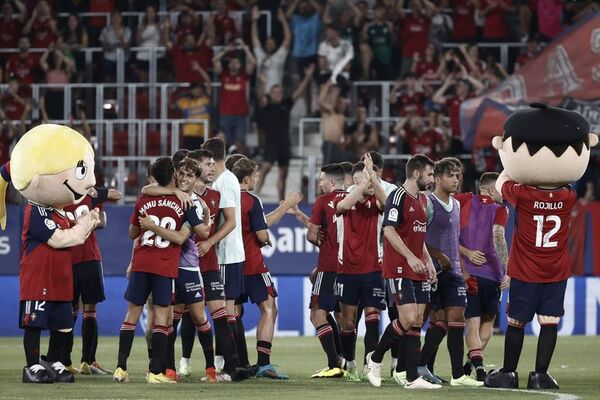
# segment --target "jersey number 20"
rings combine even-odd
[[[554,215],[545,216],[541,215],[534,215],[533,218],[537,223],[536,232],[536,240],[535,245],[536,247],[551,248],[557,247],[558,243],[557,241],[551,241],[551,239],[559,230],[561,226],[561,220],[558,216]],[[554,227],[544,234],[543,232],[544,222],[554,222]]]
[[[151,231],[146,231],[143,236],[142,241],[142,246],[155,246],[159,248],[165,248],[169,246],[170,242]],[[149,215],[149,216],[153,223],[165,229],[175,230],[176,226],[176,221],[171,217],[165,217],[161,219],[153,215]]]

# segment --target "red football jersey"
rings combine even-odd
[[[428,45],[429,37],[430,20],[427,16],[423,15],[416,17],[412,15],[408,15],[403,22],[403,27],[400,33],[400,43],[403,43],[402,50],[402,57],[412,58],[415,53],[422,53]]]
[[[231,75],[227,72],[222,72],[220,76],[220,81],[221,85],[220,90],[219,113],[221,115],[241,115],[246,116],[248,113],[247,88],[248,82],[248,77],[243,71],[236,75]]]
[[[427,203],[426,196],[420,193],[415,198],[405,190],[402,185],[388,196],[386,203],[383,226],[393,226],[403,242],[417,258],[423,259],[423,248],[425,240],[427,221],[426,211]],[[384,236],[383,265],[384,278],[405,278],[418,281],[423,281],[427,280],[427,274],[416,274],[408,264],[406,259],[403,255],[399,254]]]
[[[254,275],[268,272],[263,256],[261,252],[261,247],[259,243],[255,232],[268,229],[263,207],[259,198],[246,190],[241,190],[241,211],[242,231],[245,255],[244,268],[244,275]]]
[[[13,19],[7,23],[3,21],[0,25],[0,48],[16,48],[18,44],[18,40],[22,29],[22,24],[18,19]]]
[[[477,32],[475,21],[475,7],[470,0],[451,0],[450,5],[453,10],[452,14],[453,24],[453,39],[456,41],[466,42],[474,40],[476,38]]]
[[[426,97],[423,92],[415,92],[411,94],[407,92],[402,92],[398,97],[396,102],[397,106],[398,114],[401,116],[410,116],[414,115],[419,116],[425,116],[424,104]]]
[[[553,190],[546,190],[521,184],[511,181],[506,181],[502,188],[502,195],[507,202],[515,208],[516,218],[508,265],[508,275],[521,281],[541,283],[563,281],[571,275],[571,267],[568,240],[568,235],[572,210],[577,200],[575,192],[568,187],[564,187]]]
[[[31,31],[32,37],[31,44],[32,48],[48,48],[56,39],[56,35],[52,32],[51,25],[51,19],[49,18],[42,20],[38,18],[34,20]]]
[[[178,270],[181,247],[149,231],[142,230],[141,237],[133,251],[132,266],[132,272],[146,272],[166,277],[177,278]],[[154,222],[164,228],[174,230],[180,230],[184,222],[188,221],[192,228],[202,223],[195,206],[184,211],[179,200],[174,196],[167,196],[151,197],[142,195],[137,201],[130,221],[131,225],[140,227],[139,218],[145,211]]]
[[[330,193],[322,195],[316,198],[314,202],[310,219],[310,223],[321,227],[323,231],[323,239],[319,248],[319,254],[317,267],[317,271],[332,272],[337,272],[338,264],[338,254],[339,250],[337,232],[337,217],[336,204],[348,194],[345,190],[336,190]]]
[[[356,203],[353,207],[344,214],[338,214],[337,223],[339,248],[338,255],[338,273],[343,274],[364,274],[377,271],[381,271],[381,259],[379,243],[380,241],[379,218],[382,212],[377,205],[376,197],[372,196],[364,201]],[[341,201],[343,197],[337,198],[336,204]]]
[[[18,79],[20,85],[29,84],[33,84],[35,78],[34,73],[37,68],[39,58],[34,53],[27,53],[26,55],[16,54],[10,56],[6,65],[6,75],[9,76],[14,73]]]
[[[446,106],[450,117],[450,121],[452,132],[453,138],[461,138],[460,121],[460,107],[463,101],[467,100],[465,99],[461,100],[458,96],[453,96],[448,98],[446,102]],[[470,96],[466,97],[469,98]]]
[[[101,255],[96,236],[93,230],[83,245],[77,246],[70,248],[73,265],[90,261],[101,261]],[[97,207],[102,210],[102,203],[108,199],[108,188],[96,188],[98,195],[95,199],[88,195],[77,205],[71,205],[64,208],[67,216],[73,222],[83,214]]]
[[[29,204],[25,206],[22,239],[20,267],[19,273],[20,283],[20,300],[71,301],[73,297],[73,279],[71,254],[68,248],[60,249],[55,249],[46,244],[57,229],[69,229],[71,225],[67,217],[51,208]]]
[[[434,129],[429,129],[425,131],[420,135],[418,135],[413,131],[407,128],[406,132],[405,141],[408,144],[409,154],[421,154],[425,155],[433,160],[437,160],[438,145],[443,141],[442,135]]]
[[[210,237],[214,235],[217,229],[217,219],[219,212],[220,193],[217,191],[206,187],[205,193],[200,196],[207,205],[210,211],[211,226],[209,236]],[[220,270],[216,252],[216,245],[211,247],[209,251],[202,257],[200,257],[200,268],[201,272],[211,272]],[[198,243],[206,240],[196,235],[196,242]]]

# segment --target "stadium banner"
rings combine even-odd
[[[565,315],[559,327],[559,334],[564,336],[577,335],[600,335],[600,277],[577,277],[569,279],[565,297]],[[274,276],[273,280],[277,287],[279,295],[277,299],[279,312],[275,332],[275,336],[315,336],[315,331],[310,321],[309,303],[311,291],[311,285],[308,278],[295,276]],[[126,302],[123,298],[127,283],[125,277],[107,277],[105,281],[106,301],[98,305],[97,317],[100,335],[117,336],[126,311]],[[5,307],[4,312],[0,313],[0,336],[12,336],[21,335],[22,331],[18,329],[18,276],[0,276],[0,301]],[[259,314],[256,306],[249,303],[245,305],[244,322],[248,335],[255,335]],[[501,317],[501,330],[506,331],[506,293],[503,294]],[[540,325],[535,321],[526,328],[527,334],[539,334]],[[137,329],[137,333],[142,335],[145,325],[145,313]],[[389,322],[387,312],[383,311],[382,316],[382,330]],[[79,317],[76,326],[76,334],[80,336],[81,317]],[[359,325],[359,335],[364,335],[364,324],[362,321]],[[315,346],[319,345],[315,340]]]
[[[564,32],[554,40],[535,58],[514,74],[510,76],[495,88],[463,103],[460,110],[460,122],[462,137],[466,149],[475,150],[491,146],[491,141],[494,136],[501,135],[503,123],[507,115],[532,102],[540,102],[577,111],[586,117],[591,124],[593,132],[600,133],[600,32],[600,12],[591,15]]]
[[[273,275],[282,276],[307,276],[316,265],[319,250],[306,240],[306,228],[291,215],[285,215],[280,222],[269,230],[272,246],[262,249],[266,264]],[[572,270],[575,275],[600,275],[600,253],[599,246],[595,245],[600,239],[600,202],[593,202],[586,206],[578,206],[572,215],[570,243],[572,253],[584,249],[583,253],[572,257]],[[123,276],[131,257],[132,242],[128,237],[128,228],[133,206],[109,205],[104,206],[107,216],[107,228],[96,231],[103,258],[103,267],[105,276]],[[0,275],[18,275],[19,258],[21,247],[22,207],[9,204],[7,230],[0,232]],[[511,209],[508,226],[506,228],[506,236],[510,247],[514,222],[514,213]],[[592,221],[589,225],[582,223],[581,212]],[[277,206],[273,204],[265,204],[265,212],[270,212]],[[305,204],[301,208],[305,213],[310,214],[310,206]]]

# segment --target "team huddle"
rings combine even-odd
[[[424,155],[413,155],[406,164],[406,179],[400,187],[382,180],[383,158],[377,151],[365,154],[360,162],[324,165],[318,182],[323,194],[316,199],[310,217],[297,208],[303,196],[295,191],[266,216],[261,200],[252,193],[260,180],[258,164],[242,155],[225,156],[225,143],[214,137],[196,151],[179,150],[171,157],[160,157],[148,169],[149,184],[143,188],[130,220],[129,237],[133,241],[131,261],[127,270],[126,311],[120,332],[115,372],[100,367],[95,357],[98,340],[96,305],[104,300],[101,257],[93,231],[106,225],[101,202],[121,198],[119,191],[93,189],[81,203],[63,211],[31,204],[26,205],[21,266],[21,320],[27,364],[23,372],[23,383],[74,382],[74,374],[112,374],[115,382],[129,382],[127,362],[144,305],[148,311],[146,334],[149,363],[146,379],[150,383],[174,383],[191,372],[191,355],[196,335],[204,353],[206,382],[238,381],[254,377],[287,380],[288,376],[271,363],[272,342],[277,315],[277,292],[260,249],[271,244],[268,229],[290,213],[307,227],[307,240],[320,248],[317,265],[311,276],[310,317],[327,359],[327,366],[314,373],[313,378],[343,378],[353,381],[367,380],[375,387],[382,386],[382,360],[389,350],[392,358],[391,378],[406,389],[440,389],[446,381],[433,371],[440,344],[446,336],[450,362],[451,387],[518,387],[517,367],[523,344],[524,327],[537,313],[541,326],[535,369],[529,376],[528,388],[558,388],[555,380],[547,373],[554,349],[569,271],[567,236],[575,195],[568,187],[541,188],[517,184],[505,174],[484,173],[479,180],[479,194],[461,193],[462,163],[451,156],[434,162]],[[483,353],[491,337],[502,290],[511,287],[503,368],[489,373],[484,370]],[[250,363],[242,317],[248,300],[261,311],[256,334],[256,364]],[[72,363],[73,327],[80,309],[83,313],[81,366],[77,369]],[[504,234],[509,215],[504,200],[517,210],[510,258]],[[356,357],[357,328],[363,316],[366,330],[362,363]],[[51,330],[48,354],[40,357],[40,330]],[[175,361],[175,340],[181,330],[182,355],[177,372]],[[391,323],[380,333],[380,315],[386,309]],[[33,272],[40,261],[49,266],[43,277]],[[503,140],[513,140],[508,129]],[[428,326],[421,346],[422,329]]]

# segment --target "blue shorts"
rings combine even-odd
[[[438,280],[435,286],[435,290],[432,289],[431,298],[432,310],[440,310],[449,307],[467,307],[467,300],[466,289],[463,277],[451,271],[446,271],[438,274]]]
[[[418,281],[405,278],[399,278],[393,279],[389,278],[385,280],[388,293],[390,306],[394,304],[398,306],[409,304],[430,304],[430,294],[431,286],[428,281]]]
[[[183,304],[187,305],[197,303],[204,301],[204,292],[203,283],[200,271],[191,271],[179,268],[179,277],[175,281],[175,300],[174,304]]]
[[[477,285],[478,289],[477,294],[474,295],[467,293],[467,307],[465,313],[466,318],[480,317],[483,315],[492,316],[496,317],[499,313],[501,292],[499,283],[489,279],[473,276],[477,281]]]
[[[73,276],[74,292],[73,309],[77,310],[79,307],[79,300],[80,296],[83,304],[96,304],[105,300],[103,270],[101,261],[89,261],[73,265]]]
[[[225,299],[224,285],[221,281],[221,276],[220,272],[216,271],[211,271],[209,272],[203,272],[201,273],[204,285],[204,289],[205,299],[207,302],[220,300],[224,301]]]
[[[124,298],[131,303],[142,307],[146,302],[150,294],[152,294],[152,301],[154,305],[161,306],[167,306],[171,305],[174,298],[174,279],[146,272],[132,272],[130,276],[127,288],[125,293]]]
[[[564,300],[567,283],[567,280],[550,283],[535,283],[525,282],[512,278],[510,285],[508,303],[508,316],[516,321],[528,322],[532,321],[535,314],[554,317],[562,317],[564,314]]]
[[[224,286],[225,296],[226,300],[231,300],[239,298],[245,291],[244,286],[243,261],[242,263],[236,263],[220,265],[221,280]]]
[[[29,301],[20,301],[19,326],[22,329],[32,327],[51,330],[60,330],[73,328],[72,305],[70,301],[38,301],[33,300]]]
[[[337,274],[336,272],[327,272],[321,271],[317,273],[316,278],[311,291],[311,298],[309,306],[311,309],[316,306],[320,309],[328,312],[335,311],[335,308],[337,301],[334,294],[335,283]]]
[[[245,293],[240,296],[237,303],[241,304],[245,303],[249,300],[255,304],[259,304],[267,300],[269,296],[276,298],[277,296],[277,292],[269,272],[264,273],[244,276],[245,284]]]
[[[339,301],[343,304],[354,306],[373,307],[384,310],[386,306],[384,284],[381,272],[376,272],[378,271],[364,274],[338,274],[336,278],[335,289],[335,294]]]

